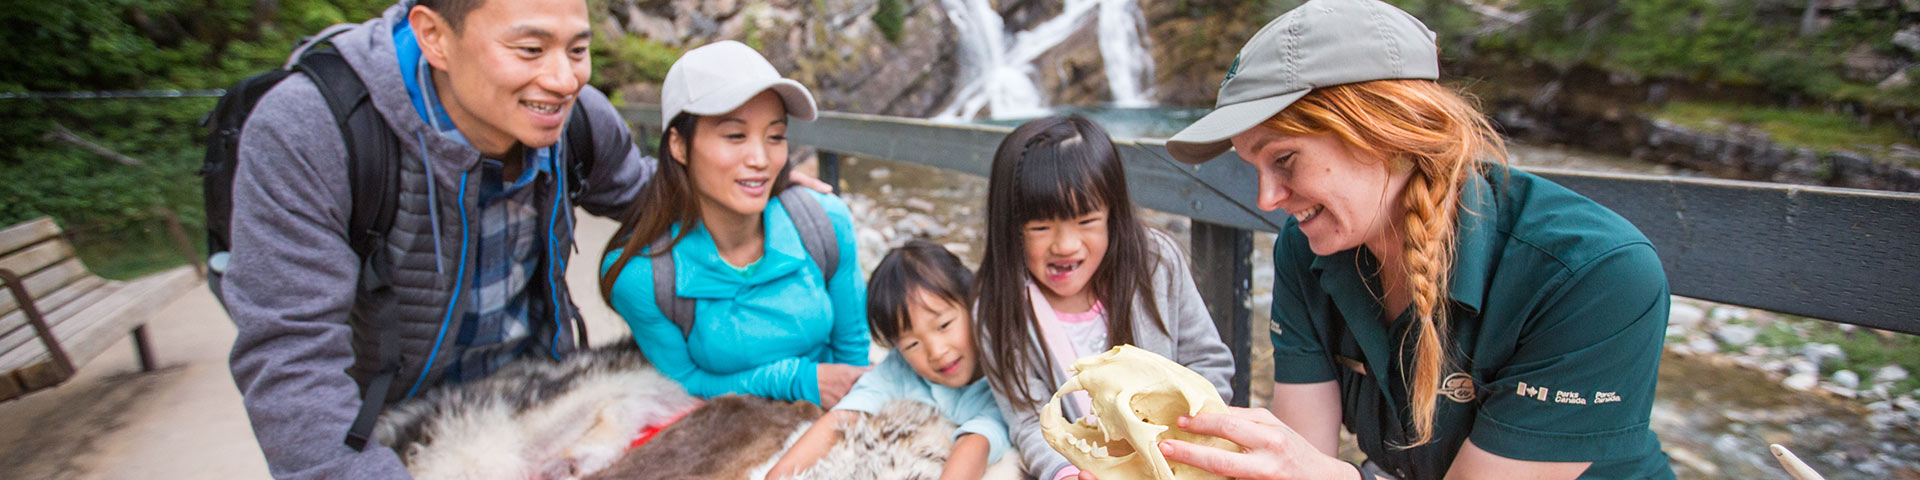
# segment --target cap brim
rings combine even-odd
[[[724,114],[733,111],[762,92],[772,90],[781,97],[789,117],[803,121],[813,121],[817,115],[817,109],[813,98],[808,90],[798,82],[783,78],[751,82],[746,82],[713,92],[695,100],[685,107],[683,111],[703,116]]]
[[[1217,157],[1232,147],[1229,139],[1269,119],[1308,93],[1310,88],[1298,91],[1261,99],[1232,104],[1212,111],[1167,140],[1166,145],[1169,152],[1176,160],[1188,164],[1199,164]]]

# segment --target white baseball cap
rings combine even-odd
[[[1249,40],[1235,59],[1219,89],[1215,110],[1173,136],[1165,143],[1170,154],[1182,163],[1197,164],[1214,158],[1231,148],[1229,139],[1271,118],[1316,88],[1384,79],[1438,79],[1439,69],[1435,34],[1415,17],[1398,8],[1377,0],[1311,0],[1272,20]]]
[[[688,51],[671,66],[662,86],[662,125],[667,125],[681,112],[703,115],[717,115],[731,112],[763,91],[772,90],[780,96],[790,117],[804,121],[816,119],[816,104],[807,88],[794,80],[783,78],[765,58],[750,47],[735,41],[727,40],[713,43]]]

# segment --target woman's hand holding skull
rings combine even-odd
[[[1159,449],[1168,460],[1184,463],[1212,473],[1243,479],[1309,479],[1352,478],[1360,476],[1353,465],[1323,454],[1266,409],[1229,407],[1229,414],[1201,414],[1193,417],[1181,416],[1177,426],[1186,431],[1220,437],[1242,446],[1243,452],[1233,452],[1172,439],[1160,441]],[[1088,475],[1082,474],[1081,480],[1092,480]]]

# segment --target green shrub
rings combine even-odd
[[[876,12],[870,17],[876,26],[890,43],[899,43],[904,23],[904,8],[901,4],[901,0],[879,0]]]
[[[681,50],[634,35],[623,35],[607,41],[595,41],[592,46],[594,69],[593,84],[605,91],[614,92],[621,86],[636,83],[658,83],[663,81],[669,68],[682,54]]]
[[[1715,133],[1724,132],[1728,124],[1739,124],[1752,127],[1768,134],[1773,141],[1786,145],[1812,148],[1818,151],[1849,150],[1859,151],[1857,145],[1883,146],[1899,143],[1914,144],[1914,140],[1900,130],[1884,124],[1864,128],[1848,115],[1793,109],[1686,102],[1671,102],[1655,113],[1656,117],[1693,129]]]

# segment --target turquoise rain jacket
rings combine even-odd
[[[676,268],[675,288],[678,296],[695,299],[695,323],[686,337],[663,313],[654,299],[652,263],[641,257],[629,262],[613,284],[610,304],[627,322],[639,347],[660,372],[680,382],[692,394],[707,398],[732,393],[753,395],[772,399],[820,402],[815,366],[821,362],[868,366],[869,336],[865,312],[866,283],[857,261],[857,247],[849,209],[838,197],[808,191],[819,199],[833,226],[840,252],[838,270],[831,282],[823,282],[823,274],[804,249],[796,228],[777,198],[771,199],[763,214],[766,233],[765,255],[743,271],[723,261],[708,230],[700,224],[672,249]],[[601,270],[604,275],[620,252],[616,249],[605,257]]]

